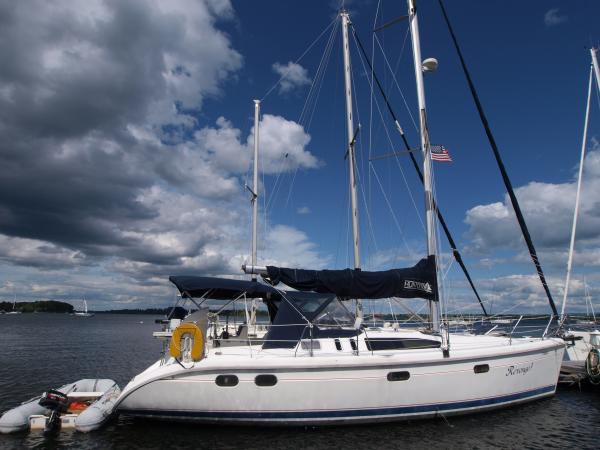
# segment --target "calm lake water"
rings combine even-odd
[[[41,433],[25,433],[13,435],[0,435],[0,449],[46,448],[101,449],[177,449],[181,448],[216,449],[283,449],[308,448],[313,449],[404,448],[484,449],[488,448],[529,449],[565,448],[600,449],[600,390],[561,389],[555,397],[509,409],[461,417],[389,424],[323,428],[252,428],[180,424],[119,418],[101,430],[87,434],[65,431],[52,439],[44,438]],[[134,376],[156,360],[160,354],[162,344],[152,338],[152,332],[160,327],[154,324],[155,317],[147,315],[97,315],[90,318],[41,313],[37,314],[0,315],[0,411],[7,410],[47,389],[83,378],[113,378],[122,387]]]

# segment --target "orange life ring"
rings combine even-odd
[[[202,332],[199,327],[192,323],[183,323],[176,328],[173,332],[170,344],[170,355],[176,358],[181,358],[181,339],[187,334],[191,335],[193,342],[191,352],[191,356],[192,360],[197,361],[201,360],[204,355],[205,345],[205,340]]]

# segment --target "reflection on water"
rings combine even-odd
[[[461,417],[389,424],[322,428],[253,428],[157,422],[119,418],[100,431],[87,434],[65,431],[53,439],[46,439],[39,433],[25,433],[14,435],[0,435],[0,449],[46,448],[99,449],[159,449],[163,448],[274,449],[310,448],[314,449],[337,448],[480,448],[597,448],[600,435],[600,390],[592,391],[562,390],[553,398],[509,409]],[[160,354],[161,343],[150,336],[157,328],[151,316],[123,315],[99,315],[89,318],[39,313],[41,314],[0,315],[0,412],[50,388],[83,378],[113,378],[123,387],[129,379],[155,361]]]

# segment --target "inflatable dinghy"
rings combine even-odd
[[[42,395],[27,401],[3,414],[0,418],[0,433],[10,433],[32,429],[43,429],[45,433],[56,431],[61,428],[73,428],[79,431],[86,432],[98,429],[109,419],[114,409],[115,403],[121,392],[119,387],[115,381],[108,379],[84,379],[65,385],[55,390],[49,390]]]

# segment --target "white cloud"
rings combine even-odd
[[[575,204],[576,180],[558,184],[533,182],[516,189],[516,194],[535,245],[541,257],[541,261],[559,266],[565,266],[572,225]],[[523,253],[525,246],[509,199],[507,195],[503,201],[473,207],[466,212],[465,221],[469,227],[467,236],[471,243],[469,249],[483,255],[493,251],[510,249],[519,253],[518,259],[523,262],[529,259],[529,255]],[[579,215],[577,229],[577,250],[575,258],[575,264],[600,265],[600,203],[596,193],[600,191],[600,149],[594,140],[593,149],[585,157]]]
[[[568,20],[568,16],[559,14],[559,8],[552,8],[544,14],[544,22],[547,27],[555,26],[565,22]]]
[[[66,248],[55,245],[51,243],[32,239],[16,238],[0,235],[0,259],[12,264],[19,265],[37,267],[48,270],[50,269],[54,270],[75,267],[90,264],[86,259],[86,255],[79,251],[70,250]]]
[[[112,300],[126,304],[138,302],[168,303],[166,275],[177,273],[224,275],[238,274],[249,252],[248,194],[243,189],[243,178],[251,162],[253,135],[220,116],[214,124],[199,128],[197,121],[206,99],[222,96],[225,83],[235,77],[244,60],[218,25],[234,16],[230,0],[137,0],[72,2],[65,0],[24,2],[0,4],[0,15],[7,20],[0,33],[0,130],[4,138],[0,144],[0,263],[3,273],[36,297],[67,299],[77,291],[106,308]],[[307,148],[311,138],[299,124],[279,116],[264,115],[261,124],[261,171],[268,174],[320,167],[320,162]],[[266,223],[271,232],[260,248],[270,261],[321,267],[326,259],[301,230]],[[285,86],[298,87],[310,81],[302,66],[286,65]]]
[[[241,134],[241,130],[234,128],[231,122],[220,116],[216,122],[217,128],[206,127],[195,133],[195,140],[202,153],[208,153],[203,155],[208,160],[212,161],[213,164],[224,171],[234,173],[242,173],[248,170],[250,159],[250,153],[247,147],[242,144],[240,138]]]
[[[330,261],[328,257],[325,257],[320,254],[315,244],[309,240],[308,236],[303,232],[290,226],[280,225],[275,225],[268,232],[268,239],[264,240],[263,257],[267,265],[276,265],[294,268],[299,268],[320,269],[326,266]]]
[[[297,122],[287,120],[280,116],[266,115],[261,118],[259,135],[260,145],[260,168],[266,174],[273,174],[292,171],[298,168],[313,169],[320,167],[322,163],[311,153],[306,150],[311,138]],[[252,148],[254,136],[253,130],[247,141],[248,148]]]
[[[310,208],[307,206],[304,206],[297,208],[297,214],[304,215],[310,214],[311,212]]]
[[[272,68],[281,78],[279,82],[279,92],[282,94],[287,93],[297,88],[310,84],[311,80],[308,75],[308,71],[300,65],[291,61],[284,65],[277,62],[273,64]]]
[[[521,274],[513,274],[504,276],[479,279],[476,284],[488,310],[495,314],[535,313],[550,314],[551,310],[544,290],[536,274],[525,275]],[[600,288],[595,287],[599,277],[586,277],[586,284],[580,275],[571,279],[566,311],[573,313],[586,312],[586,290],[593,300],[600,295]],[[560,312],[564,290],[564,278],[559,275],[546,277],[557,308]],[[469,302],[461,300],[463,307],[469,307]],[[469,299],[473,305],[473,300]]]

